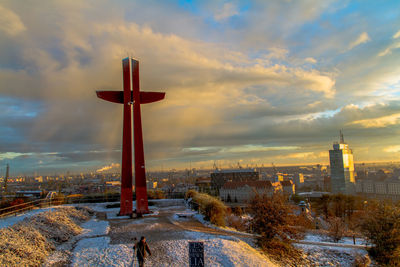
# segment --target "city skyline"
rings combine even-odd
[[[75,172],[98,169],[121,162],[122,108],[116,105],[105,105],[95,98],[95,90],[122,90],[120,59],[131,55],[141,61],[141,87],[144,91],[161,90],[168,92],[166,99],[158,105],[143,107],[143,125],[146,165],[149,170],[212,166],[214,161],[225,166],[235,163],[266,165],[273,161],[276,165],[329,163],[328,152],[333,141],[337,141],[339,129],[343,129],[346,140],[354,150],[354,162],[399,161],[400,157],[400,24],[400,3],[388,0],[383,4],[372,1],[271,1],[264,3],[253,1],[173,1],[169,2],[101,1],[70,2],[64,1],[22,2],[1,0],[0,8],[0,171],[9,162],[12,172],[17,174]]]

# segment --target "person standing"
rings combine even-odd
[[[144,236],[142,236],[140,240],[140,241],[135,244],[134,249],[136,249],[136,255],[138,260],[139,266],[140,267],[144,267],[144,262],[147,255],[146,252],[151,256],[152,255],[148,245]]]

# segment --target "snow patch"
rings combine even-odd
[[[128,245],[124,244],[116,245],[109,245],[110,239],[109,237],[98,237],[96,238],[87,238],[80,241],[78,243],[74,250],[73,255],[74,257],[71,266],[77,267],[84,266],[131,266],[133,258],[133,244]]]
[[[307,233],[304,238],[303,240],[305,241],[314,242],[319,242],[337,244],[344,244],[353,245],[353,239],[350,237],[344,237],[337,243],[333,243],[331,238],[329,236],[325,235],[318,234],[314,233]],[[367,243],[367,241],[365,239],[361,238],[355,238],[356,244],[354,245],[366,245]]]
[[[150,266],[188,266],[189,259],[188,252],[189,241],[204,241],[204,250],[205,266],[276,266],[265,256],[258,251],[239,239],[234,237],[226,236],[228,237],[216,236],[199,232],[189,232],[189,231],[184,234],[188,239],[162,241],[157,244],[165,251],[165,256],[160,260],[155,251],[153,256],[148,258],[146,263]]]
[[[147,225],[144,230],[150,230],[156,228],[157,228],[161,225],[158,223],[152,223],[154,224]]]
[[[90,237],[102,235],[107,235],[110,229],[108,221],[103,221],[94,218],[80,225],[83,229],[82,233],[78,236],[83,237]]]
[[[352,267],[355,259],[356,255],[366,255],[367,251],[363,249],[359,249],[343,247],[327,246],[312,245],[304,244],[297,244],[297,243],[293,245],[300,249],[304,252],[304,258],[309,261],[313,264],[319,264],[316,266],[333,266]]]
[[[256,237],[259,235],[239,231],[233,228],[227,227],[219,227],[215,225],[214,225],[208,221],[205,220],[203,215],[196,213],[193,217],[199,221],[199,222],[208,227],[211,228],[229,233],[239,234],[245,236],[252,237]]]

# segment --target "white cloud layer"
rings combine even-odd
[[[221,10],[214,15],[215,20],[220,21],[239,14],[239,13],[236,6],[233,3],[229,2],[228,3],[224,3],[224,4]]]
[[[400,30],[398,31],[393,35],[393,39],[396,39],[400,37]]]
[[[25,26],[18,15],[13,12],[12,10],[5,8],[1,5],[0,6],[0,31],[2,31],[8,35],[13,36],[17,35],[26,30]]]
[[[354,47],[359,46],[359,45],[370,41],[371,40],[367,32],[364,32],[360,34],[357,39],[356,39],[349,44],[348,49],[349,50],[353,49]]]

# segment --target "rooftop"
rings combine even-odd
[[[239,182],[228,182],[224,184],[223,189],[235,189],[247,186],[251,187],[260,188],[270,188],[274,186],[274,185],[272,182],[268,181],[241,181]]]
[[[255,169],[248,168],[246,169],[229,169],[219,170],[215,170],[214,173],[241,173],[256,172]]]

